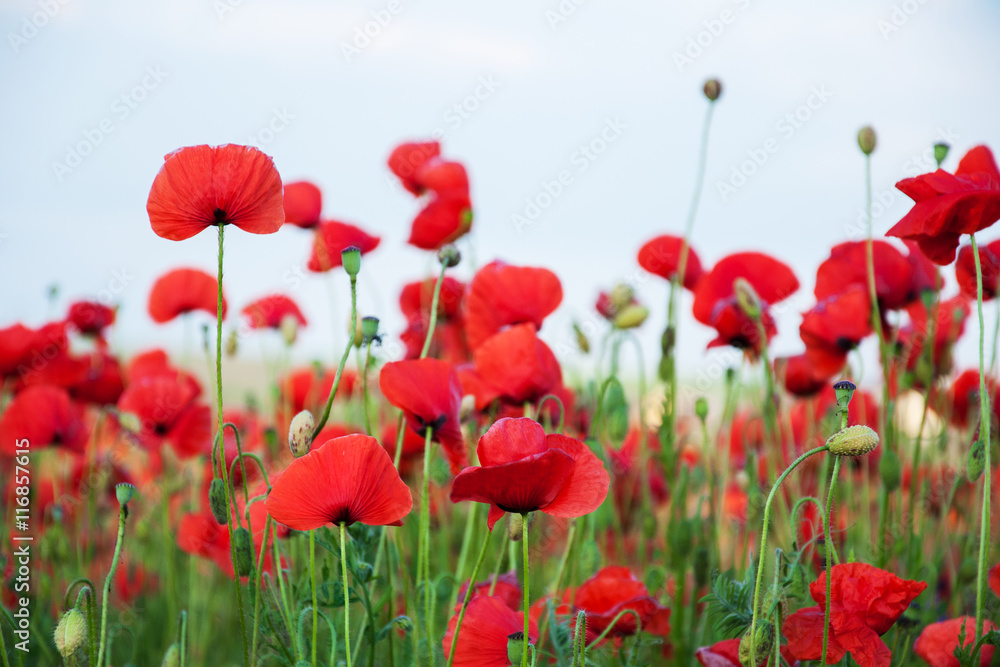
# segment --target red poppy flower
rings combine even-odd
[[[76,400],[101,405],[107,405],[116,403],[124,389],[124,385],[120,363],[115,357],[104,351],[96,351],[83,358],[87,364],[87,371],[83,378],[69,387],[70,394]]]
[[[524,513],[539,511],[558,517],[579,517],[594,511],[606,498],[610,479],[600,459],[583,443],[567,436],[555,434],[546,435],[542,426],[530,419],[498,419],[480,440],[477,449],[481,466],[467,468],[458,474],[453,481],[451,496],[453,502],[468,500],[489,504],[488,525],[491,530],[505,512]]]
[[[517,572],[512,571],[496,577],[496,586],[493,586],[493,579],[492,575],[485,580],[476,584],[473,590],[473,599],[479,597],[489,597],[491,586],[494,590],[493,597],[499,598],[504,601],[511,610],[516,611],[521,609],[523,596]],[[456,598],[460,601],[464,601],[471,581],[467,581],[461,587]]]
[[[887,241],[875,240],[872,244],[876,292],[880,308],[884,310],[896,310],[904,307],[916,297],[917,293],[914,289],[913,268],[909,259]],[[818,266],[815,289],[817,301],[845,292],[850,286],[856,285],[868,290],[867,241],[839,243],[832,248],[830,257]]]
[[[951,407],[950,418],[953,425],[962,428],[967,428],[971,423],[978,424],[980,403],[979,393],[980,387],[980,376],[978,370],[971,369],[963,372],[956,377],[948,392],[948,397]],[[996,381],[991,377],[987,377],[986,382],[987,391],[990,396],[990,403],[993,414],[997,416],[997,388]]]
[[[469,462],[461,430],[459,414],[462,396],[461,385],[458,377],[451,365],[441,360],[426,358],[386,363],[380,372],[379,385],[382,392],[390,403],[403,411],[410,429],[424,437],[429,428],[435,440],[443,445],[453,473],[457,473]]]
[[[502,598],[496,597],[473,597],[466,610],[455,650],[454,667],[506,667],[510,664],[507,649],[509,635],[524,632],[524,613],[511,610]],[[449,621],[448,628],[442,642],[444,656],[450,656],[458,619],[457,611]],[[529,634],[528,643],[534,643],[539,637],[537,623],[529,617]]]
[[[148,309],[153,320],[158,323],[168,322],[180,315],[197,310],[204,311],[213,317],[217,316],[218,284],[216,277],[198,269],[182,268],[169,271],[155,281],[149,296]],[[225,297],[223,297],[222,313],[225,318],[227,308]]]
[[[638,253],[638,264],[647,271],[668,280],[672,280],[679,269],[680,258],[684,242],[683,238],[671,235],[661,235],[652,239],[642,246]],[[683,286],[691,291],[695,289],[704,272],[701,262],[694,249],[688,246]]]
[[[470,348],[476,349],[491,336],[507,326],[530,322],[537,329],[541,328],[543,320],[557,308],[563,297],[561,283],[555,274],[544,268],[521,267],[511,266],[499,261],[495,261],[480,269],[471,282],[466,299],[466,330]]]
[[[181,148],[165,156],[165,161],[153,183],[147,203],[147,210],[153,231],[163,238],[178,241],[192,237],[204,229],[219,224],[233,224],[247,232],[258,234],[274,233],[280,228],[285,218],[282,202],[282,183],[270,157],[253,147],[229,144],[220,146],[203,145]]]
[[[139,595],[148,595],[157,589],[158,579],[155,575],[150,575],[143,566],[135,563],[126,563],[124,557],[116,570],[114,583],[115,589],[115,597],[122,605],[129,606]]]
[[[341,251],[349,247],[357,247],[363,255],[375,249],[380,244],[380,237],[370,235],[354,225],[337,221],[320,222],[316,230],[312,252],[307,267],[311,272],[325,272],[342,265]]]
[[[72,451],[81,452],[85,450],[88,438],[88,430],[83,419],[83,410],[72,402],[66,389],[48,385],[35,385],[26,388],[13,398],[0,417],[0,453],[13,455],[19,441],[28,440],[31,448],[39,448],[48,445],[62,446]]]
[[[121,412],[131,413],[138,418],[140,426],[135,435],[139,445],[148,450],[157,452],[164,443],[169,443],[180,457],[186,458],[211,451],[211,411],[208,406],[196,404],[194,394],[189,384],[164,376],[149,376],[130,383],[119,399],[118,407]]]
[[[491,337],[474,352],[474,369],[460,370],[464,393],[476,395],[476,409],[482,409],[498,398],[519,405],[529,402],[535,403],[544,396],[558,389],[561,385],[561,368],[551,349],[539,339],[532,324],[520,324],[505,330]]]
[[[227,529],[219,525],[212,515],[206,512],[187,514],[181,517],[177,532],[177,539],[178,547],[186,553],[198,556],[212,561],[230,578],[234,577],[235,571],[233,567],[229,534]]]
[[[693,310],[695,318],[700,322],[717,329],[718,337],[709,343],[709,347],[728,345],[749,350],[755,355],[763,349],[763,343],[758,326],[743,311],[738,304],[733,282],[742,277],[752,286],[762,303],[761,322],[768,340],[777,332],[767,306],[780,302],[795,292],[799,286],[798,280],[787,265],[763,253],[745,252],[728,256],[719,261],[714,268],[701,279],[695,291]]]
[[[954,259],[960,236],[986,229],[1000,218],[1000,171],[989,148],[978,146],[969,151],[962,159],[954,175],[940,169],[935,172],[899,181],[895,186],[915,202],[914,207],[895,225],[885,235],[915,240],[923,253],[932,261],[940,265],[950,264]]]
[[[283,320],[287,317],[291,317],[301,326],[306,326],[307,321],[298,306],[290,297],[279,294],[275,294],[258,299],[244,307],[242,311],[252,329],[268,328],[275,329],[280,328]]]
[[[115,320],[116,310],[98,302],[80,301],[71,304],[67,317],[67,321],[83,334],[87,335],[100,336],[105,328],[109,327]]]
[[[936,292],[940,290],[942,283],[938,266],[927,258],[920,250],[918,244],[911,240],[903,240],[908,250],[907,258],[911,265],[913,280],[913,292],[918,295],[922,292],[927,290]]]
[[[0,376],[7,377],[17,376],[23,381],[27,381],[27,376],[39,373],[52,359],[67,354],[69,343],[64,322],[54,322],[35,330],[20,324],[16,324],[0,330]]]
[[[824,298],[811,310],[804,314],[800,330],[800,336],[806,346],[806,356],[816,375],[831,377],[844,366],[848,352],[856,348],[863,338],[872,333],[870,299],[866,288],[855,284],[840,292]]]
[[[452,243],[468,233],[471,228],[473,217],[471,202],[467,195],[434,195],[415,217],[411,226],[411,231],[407,242],[415,247],[427,250],[436,250],[447,244]]]
[[[960,667],[960,663],[954,655],[954,651],[959,645],[959,637],[964,627],[965,637],[963,646],[968,646],[976,641],[976,619],[970,615],[931,624],[924,628],[914,645],[914,653],[931,667]],[[986,643],[982,648],[979,655],[979,665],[986,667],[991,663],[995,647]],[[997,627],[989,620],[984,621],[984,635]]]
[[[588,628],[599,634],[609,627],[619,613],[625,610],[632,610],[638,614],[643,632],[660,636],[668,636],[670,628],[669,624],[670,610],[661,606],[650,594],[644,583],[637,579],[627,567],[609,566],[602,569],[577,588],[574,604],[576,609],[586,611]],[[634,635],[637,631],[636,620],[632,613],[621,616],[608,635],[618,637]]]
[[[330,523],[351,525],[356,522],[372,525],[402,525],[402,520],[412,509],[412,497],[409,489],[400,478],[387,453],[373,437],[357,434],[331,440],[301,458],[295,459],[275,482],[266,502],[268,512],[274,520],[295,530],[308,531]]]
[[[283,193],[284,222],[303,228],[312,228],[319,224],[322,207],[322,193],[316,185],[307,181],[299,181],[291,183],[285,183]]]
[[[739,645],[741,640],[737,638],[721,641],[709,647],[701,647],[695,651],[695,657],[703,667],[743,667],[739,657]],[[781,646],[780,652],[785,661],[793,667],[798,667],[798,663],[787,650],[787,646]],[[770,656],[764,656],[759,663],[763,665],[767,662]]]
[[[880,637],[888,631],[909,606],[927,587],[927,583],[902,579],[893,574],[864,563],[844,563],[832,567],[831,615],[827,664],[832,664],[840,661],[848,651],[860,667],[888,667],[891,661],[891,652]],[[810,593],[818,605],[802,609],[789,616],[783,627],[790,651],[799,660],[816,660],[821,659],[824,616],[826,573],[821,571],[818,579],[810,585]]]
[[[202,392],[201,386],[197,379],[191,374],[172,366],[166,352],[160,349],[154,349],[138,354],[131,359],[126,371],[126,375],[130,384],[144,378],[163,376],[176,381],[186,386],[190,391],[192,396],[196,398],[200,396]]]
[[[421,167],[429,160],[440,155],[440,144],[436,141],[429,142],[416,142],[404,143],[395,148],[390,155],[387,161],[389,168],[401,181],[403,186],[414,195],[419,195],[423,193],[425,186],[416,177]]]
[[[983,300],[989,300],[995,298],[1000,287],[1000,240],[978,246],[982,276]],[[957,281],[962,295],[972,299],[976,299],[978,290],[974,256],[970,245],[959,248],[955,269]]]
[[[817,374],[812,364],[809,360],[806,353],[775,359],[774,366],[776,374],[783,379],[784,385],[787,391],[794,396],[803,397],[813,396],[821,390],[828,383],[830,376],[825,377]]]
[[[319,405],[327,400],[335,378],[335,371],[330,371],[312,366],[292,370],[280,382],[280,397],[279,408],[283,410],[287,409],[293,415],[305,409],[313,410]],[[354,371],[344,369],[335,399],[348,399],[352,394],[358,378]]]

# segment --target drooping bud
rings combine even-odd
[[[341,252],[343,266],[346,273],[353,278],[357,276],[360,271],[361,263],[361,252],[359,248],[355,246],[349,246]]]
[[[120,483],[115,486],[116,497],[120,506],[125,506],[133,499],[135,488],[131,483]]]
[[[507,657],[510,665],[520,665],[522,661],[522,655],[527,648],[525,638],[523,632],[519,631],[508,635],[507,650]]]
[[[966,467],[966,472],[967,478],[970,483],[975,483],[983,473],[985,469],[985,448],[982,438],[977,438],[970,449],[967,456]]]
[[[225,347],[225,352],[228,357],[232,357],[235,356],[239,348],[239,339],[237,330],[233,329],[226,338]]]
[[[309,410],[304,410],[295,415],[290,424],[288,439],[289,448],[294,457],[298,458],[309,453],[312,436],[315,425],[313,416]]]
[[[759,664],[763,663],[771,653],[774,643],[774,627],[769,621],[763,621],[758,626],[754,635],[748,629],[740,640],[738,656],[741,664],[747,667],[751,666],[751,647],[753,647],[753,655]]]
[[[249,531],[246,527],[241,526],[234,531],[233,536],[233,540],[236,558],[235,565],[238,576],[242,577],[250,575],[252,567],[253,555],[252,543]]]
[[[882,454],[879,464],[879,470],[882,483],[887,493],[890,493],[898,489],[901,482],[901,463],[899,458],[895,451],[888,447]]]
[[[219,525],[226,525],[228,520],[228,505],[226,497],[224,481],[219,478],[214,478],[210,484],[209,491],[209,506],[212,514]]]
[[[84,614],[75,608],[72,608],[61,617],[55,630],[54,639],[57,649],[64,659],[69,660],[70,656],[82,646],[87,638],[87,620]]]
[[[742,277],[739,277],[734,280],[733,285],[734,293],[740,310],[748,317],[752,319],[757,319],[761,316],[762,310],[761,300],[753,287],[749,281]]]
[[[707,418],[709,407],[707,399],[700,395],[696,400],[695,405],[695,414],[700,421],[704,422]]]
[[[180,650],[179,646],[176,642],[171,644],[165,653],[161,666],[162,667],[179,667],[180,663]]]
[[[879,445],[879,436],[874,430],[865,425],[856,425],[842,429],[828,438],[826,443],[831,453],[838,456],[855,457],[866,455],[874,450]]]
[[[574,321],[572,325],[577,344],[580,350],[585,354],[589,353],[590,349],[590,345],[589,340],[582,330],[578,323]]]
[[[937,165],[939,168],[949,154],[950,148],[949,144],[942,142],[938,142],[933,146],[934,157]]]
[[[871,155],[875,149],[877,142],[875,131],[871,126],[865,126],[858,133],[857,139],[859,147],[865,155]]]
[[[722,90],[722,83],[717,79],[713,78],[706,81],[703,87],[703,93],[709,101],[714,102],[720,97]]]
[[[361,325],[363,338],[365,343],[369,343],[378,339],[379,318],[372,316],[367,316],[362,318]]]
[[[457,266],[461,260],[461,253],[454,245],[448,244],[439,249],[438,254],[438,259],[441,264],[449,268]]]
[[[853,394],[856,389],[856,385],[852,382],[848,380],[842,380],[833,385],[838,405],[842,411],[846,411],[852,398]]]
[[[508,536],[512,542],[518,542],[522,540],[523,534],[522,535],[524,518],[520,513],[510,512],[512,513],[508,513],[508,521],[507,525],[508,531]]]
[[[279,329],[284,343],[288,346],[293,345],[297,338],[299,323],[298,319],[292,314],[288,313],[280,320]]]
[[[649,314],[648,308],[638,304],[631,304],[624,307],[615,317],[612,324],[619,329],[627,329],[639,327],[645,321]]]

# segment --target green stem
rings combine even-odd
[[[339,526],[340,531],[341,563],[342,575],[344,594],[344,621],[345,643],[346,659],[347,667],[352,667],[350,640],[350,630],[349,611],[350,605],[347,572],[346,545],[346,522],[341,522]],[[314,652],[315,650],[315,639],[314,641]]]
[[[368,340],[364,368],[361,369],[362,389],[362,399],[364,419],[365,421],[366,433],[370,436],[374,435],[370,414],[370,409],[368,397],[368,369],[370,364],[372,340]]]
[[[420,552],[418,560],[418,591],[420,587],[419,580],[423,581],[425,624],[432,665],[434,660],[434,650],[430,647],[431,637],[431,593],[430,570],[430,530],[429,493],[430,463],[433,433],[433,429],[427,428],[425,435],[425,447],[423,461],[423,485],[420,508],[420,535],[419,544]]]
[[[839,474],[841,457],[837,455],[834,460],[834,465],[824,515],[824,532],[826,588],[826,595],[824,609],[824,619],[821,664],[826,665],[828,652],[829,632],[831,610],[832,564],[833,544],[830,525],[833,502]]]
[[[466,610],[475,593],[479,571],[484,560],[492,533],[492,531],[487,531],[470,580],[463,603],[458,616],[446,667],[452,667],[458,642],[459,633],[461,628]]]
[[[523,643],[524,648],[522,652],[521,661],[521,667],[527,667],[528,663],[528,652],[527,648],[530,643],[529,630],[529,624],[530,606],[529,602],[530,594],[529,581],[530,577],[529,572],[528,525],[529,523],[527,512],[522,515],[522,546],[523,568],[523,614],[524,618]]]
[[[357,326],[357,276],[350,276],[351,302],[351,316],[348,340],[342,356],[322,415],[315,427],[312,436],[313,441],[319,435],[329,418],[333,402],[339,386],[348,357],[353,346],[354,333]]]
[[[438,306],[441,289],[445,273],[448,266],[448,262],[442,262],[441,266],[441,270],[434,289],[432,300],[428,329],[424,344],[420,356],[421,359],[425,358],[429,352],[433,335],[436,325],[438,314]]]
[[[311,587],[312,603],[312,623],[311,662],[312,667],[317,667],[318,614],[317,586],[315,562],[315,530],[309,530],[309,560]]]
[[[991,426],[989,396],[987,392],[984,362],[984,340],[983,293],[982,270],[978,249],[974,234],[969,234],[975,263],[977,283],[977,301],[979,328],[980,422],[980,441],[984,443],[984,466],[980,540],[977,577],[976,606],[976,638],[983,636],[984,625],[984,613],[987,582],[990,534],[991,480],[993,473],[991,466],[991,455],[992,443],[990,431]],[[973,649],[972,664],[978,664],[979,648]]]
[[[107,616],[111,586],[120,556],[124,538],[127,514],[127,510],[126,506],[121,506],[119,514],[119,525],[114,553],[110,569],[104,585],[103,593],[100,638],[97,660],[97,667],[103,664],[103,658],[105,645],[107,634]]]

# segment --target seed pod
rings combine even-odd
[[[68,660],[73,653],[82,646],[87,638],[87,620],[83,613],[73,607],[62,616],[55,630],[54,639],[57,649],[64,659]]]
[[[361,252],[359,248],[355,246],[350,246],[342,250],[341,254],[343,267],[346,273],[352,277],[356,277],[360,271],[361,263]]]
[[[442,247],[438,252],[438,259],[441,264],[450,268],[457,266],[461,260],[461,252],[453,245],[449,244]],[[469,213],[469,222],[471,222],[471,210]]]
[[[703,92],[705,96],[709,101],[714,102],[720,97],[722,90],[722,84],[718,79],[713,78],[706,81],[703,87]]]
[[[871,126],[866,126],[861,129],[858,134],[857,139],[859,147],[865,155],[871,155],[875,148],[877,143],[877,138],[874,130]]]
[[[362,333],[365,343],[371,342],[377,339],[378,335],[378,330],[380,322],[378,317],[371,316],[366,316],[361,320]]]
[[[209,504],[211,512],[213,516],[219,525],[226,525],[228,520],[228,505],[226,497],[224,481],[219,478],[214,478],[210,484],[209,493]]]
[[[975,483],[983,473],[985,469],[985,448],[982,438],[977,438],[968,452],[966,463],[966,470],[967,478],[970,483]]]
[[[879,443],[879,436],[873,429],[864,425],[857,425],[844,428],[831,436],[826,443],[831,453],[838,456],[856,457],[866,455],[875,449]]]
[[[236,568],[237,572],[240,577],[249,576],[252,569],[252,542],[249,532],[246,528],[241,526],[233,534],[233,540],[235,548],[236,560]]]
[[[288,442],[291,453],[297,458],[309,453],[313,430],[315,425],[313,416],[308,410],[304,410],[295,415],[290,425],[289,431]]]
[[[522,657],[523,653],[526,649],[526,642],[523,632],[519,631],[508,635],[507,650],[507,657],[510,665],[520,665],[522,661]]]
[[[120,506],[125,506],[133,499],[135,488],[132,484],[126,483],[118,483],[115,488],[116,498],[118,501]]]
[[[696,399],[695,408],[695,413],[699,420],[703,422],[706,420],[708,413],[709,407],[707,399],[701,396]]]
[[[842,380],[833,385],[838,405],[842,410],[846,410],[852,398],[853,394],[856,389],[856,385],[852,382],[848,380]]]

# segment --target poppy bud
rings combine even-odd
[[[609,295],[609,299],[612,311],[616,314],[631,304],[634,299],[634,290],[628,285],[624,283],[617,283],[612,289]]]
[[[853,394],[856,389],[856,385],[852,382],[848,380],[842,380],[833,385],[838,405],[842,411],[847,409],[852,398]]]
[[[873,128],[869,126],[865,126],[859,132],[857,138],[858,144],[862,152],[866,155],[871,155],[875,148],[877,141],[875,132]]]
[[[211,483],[209,489],[209,506],[212,514],[219,525],[226,525],[228,518],[228,506],[226,496],[224,483],[222,479],[218,478],[214,478]]]
[[[898,489],[901,481],[901,464],[898,455],[891,449],[886,449],[883,453],[879,465],[879,470],[883,486],[884,486],[886,491],[890,493]]]
[[[713,78],[706,81],[703,87],[703,92],[707,99],[712,102],[716,101],[720,97],[722,90],[722,83],[717,79]]]
[[[753,649],[753,653],[759,664],[763,664],[771,653],[774,643],[774,629],[772,624],[766,620],[758,624],[755,635],[751,636],[750,629],[745,633],[740,641],[738,655],[741,664],[747,667],[751,664],[751,645]]]
[[[874,430],[865,425],[855,425],[843,429],[831,436],[826,443],[831,453],[838,456],[856,457],[868,454],[879,445],[879,436]]]
[[[461,260],[461,252],[453,245],[449,244],[442,247],[438,252],[438,259],[441,264],[449,268],[457,266]],[[471,217],[471,211],[469,213]]]
[[[938,167],[944,162],[949,152],[950,148],[949,144],[942,142],[938,142],[933,146],[934,158]]]
[[[522,536],[524,517],[518,513],[508,513],[508,522],[507,526],[508,530],[508,536],[512,542],[518,542],[522,540],[523,534]]]
[[[355,246],[349,246],[341,252],[343,266],[346,273],[353,278],[357,276],[360,271],[361,263],[361,252],[359,248]]]
[[[967,480],[971,483],[975,483],[983,473],[985,468],[985,449],[984,444],[981,438],[977,438],[970,449],[967,456],[966,467]]]
[[[365,343],[375,341],[378,337],[379,318],[372,316],[367,316],[361,319],[362,333]]]
[[[738,306],[743,313],[748,317],[755,320],[761,317],[762,305],[760,299],[752,285],[745,278],[739,277],[733,281],[733,287]]]
[[[523,653],[526,649],[526,643],[523,631],[519,631],[508,635],[507,654],[509,664],[514,665],[520,665],[522,661],[522,657]]]
[[[661,337],[661,351],[664,356],[670,355],[675,343],[675,333],[674,328],[668,325]]]
[[[613,323],[616,328],[621,329],[627,329],[639,327],[645,321],[649,314],[648,308],[644,306],[636,304],[631,304],[622,309],[615,317]]]
[[[573,321],[572,325],[577,344],[580,350],[585,354],[589,353],[590,349],[590,345],[589,340],[584,333],[577,322]]]
[[[136,488],[132,484],[126,483],[118,483],[115,488],[116,497],[121,507],[122,506],[126,506],[132,499]]]
[[[767,589],[763,603],[763,608],[765,615],[769,615],[770,610],[780,610],[781,614],[781,618],[786,618],[788,614],[788,610],[789,606],[787,596],[784,589],[779,587],[776,595],[775,589],[772,587]]]
[[[165,654],[160,667],[178,667],[180,664],[180,651],[179,646],[176,642],[170,645]]]
[[[252,567],[252,544],[250,534],[247,528],[240,526],[233,534],[233,540],[236,558],[235,565],[238,576],[242,577],[250,575]]]
[[[289,431],[288,442],[290,450],[296,458],[303,456],[309,452],[314,426],[314,417],[308,410],[304,410],[296,414],[292,420]]]
[[[696,399],[695,406],[695,412],[698,419],[703,422],[707,419],[709,407],[707,399],[701,396]]]
[[[58,651],[67,661],[73,653],[83,645],[87,637],[87,620],[83,613],[74,608],[63,614],[58,623],[54,635],[54,640]]]
[[[292,314],[288,313],[280,320],[279,329],[283,340],[287,346],[291,346],[296,341],[298,331],[299,323],[296,317]]]
[[[129,412],[118,412],[118,421],[120,426],[131,434],[137,434],[141,431],[142,427],[140,418],[136,414]]]
[[[239,346],[238,343],[238,332],[234,329],[232,329],[226,339],[225,348],[226,355],[229,357],[235,356],[238,351]]]
[[[475,395],[469,394],[462,397],[460,407],[460,421],[465,421],[475,410]]]

